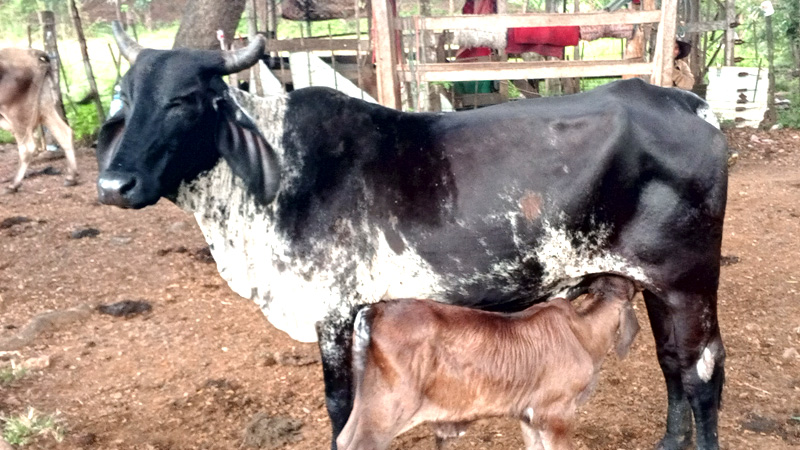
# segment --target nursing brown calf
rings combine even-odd
[[[387,448],[395,436],[423,422],[432,422],[439,448],[448,438],[462,434],[468,423],[483,417],[504,416],[520,419],[527,449],[572,449],[569,435],[577,406],[585,402],[592,390],[605,355],[615,344],[619,357],[625,356],[639,328],[631,303],[635,290],[633,283],[623,277],[603,276],[591,283],[588,300],[577,310],[565,299],[557,298],[515,314],[494,313],[423,300],[400,300],[383,302],[363,308],[356,319],[353,353],[355,396],[353,411],[337,442],[338,450],[378,450]]]
[[[47,53],[33,49],[0,48],[0,128],[10,131],[16,140],[19,148],[20,166],[9,187],[11,191],[17,190],[23,180],[28,166],[35,155],[37,148],[34,136],[35,129],[41,124],[47,127],[64,150],[67,160],[66,185],[75,185],[78,175],[74,152],[72,131],[59,114],[54,82]]]

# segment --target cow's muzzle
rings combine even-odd
[[[106,172],[100,174],[97,181],[98,197],[99,202],[103,204],[117,206],[123,208],[140,208],[156,202],[149,201],[144,194],[141,181],[134,175],[129,173],[113,172]]]

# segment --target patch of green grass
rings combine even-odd
[[[23,367],[12,364],[12,365],[0,369],[0,386],[8,385],[17,380],[23,377],[27,374],[27,369]]]
[[[11,133],[4,130],[0,130],[0,144],[3,144],[14,143],[15,141],[12,134]]]
[[[8,417],[0,417],[0,421],[4,422],[2,433],[3,439],[10,444],[15,445],[26,445],[31,442],[34,438],[41,437],[50,437],[60,443],[63,439],[66,432],[64,424],[58,413],[51,415],[41,413],[29,406],[27,413],[17,415]]]

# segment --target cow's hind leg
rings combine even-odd
[[[358,308],[354,308],[348,317],[332,314],[316,325],[322,362],[323,374],[325,388],[326,404],[332,427],[332,435],[331,449],[336,450],[336,440],[346,424],[353,407],[352,340],[354,319]]]
[[[65,180],[65,185],[69,186],[73,186],[77,184],[78,173],[73,141],[73,131],[61,118],[55,108],[52,108],[43,113],[42,122],[50,131],[55,139],[64,150],[67,163],[67,174]]]
[[[701,450],[715,450],[719,448],[717,431],[719,410],[724,376],[724,363],[725,355],[717,322],[715,297],[674,293],[668,294],[664,300],[645,290],[644,295],[656,343],[659,362],[665,378],[668,398],[667,432],[657,446],[658,450],[682,450],[690,447],[692,438],[692,414],[697,432],[697,448]]]

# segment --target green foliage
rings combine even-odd
[[[0,1],[0,29],[3,35],[10,34],[20,36],[26,33],[27,18],[36,16],[36,12],[41,8],[37,1],[31,0],[7,0],[5,1]]]
[[[4,130],[0,130],[0,144],[4,144],[13,143],[15,142],[12,134],[11,133]]]
[[[4,424],[2,432],[3,439],[10,444],[15,445],[25,445],[32,441],[35,437],[51,437],[60,443],[63,439],[65,434],[64,424],[58,415],[46,415],[40,413],[30,406],[27,413],[9,417],[0,417]]]
[[[767,56],[766,21],[759,7],[762,0],[737,0],[737,9],[744,17],[742,24],[735,30],[744,43],[735,47],[736,56],[744,57],[744,61],[738,65],[745,66],[758,67],[760,61],[763,67],[768,67]],[[776,12],[771,16],[772,20],[775,50],[775,67],[790,66],[792,62],[791,48],[789,44],[792,28],[796,30],[798,18],[797,7],[797,0],[786,2],[772,1]],[[721,51],[718,60],[722,62]]]
[[[508,85],[508,96],[510,99],[523,98],[523,96],[518,88],[513,83],[509,82]]]
[[[73,130],[76,145],[89,144],[95,139],[101,123],[98,119],[96,107],[92,101],[90,103],[82,105],[74,105],[74,107],[67,107],[67,116],[69,123]],[[104,108],[107,109],[108,105],[104,103]]]
[[[787,109],[778,111],[778,123],[787,128],[791,128],[800,129],[800,94],[795,94],[789,97],[791,103],[791,107]]]

